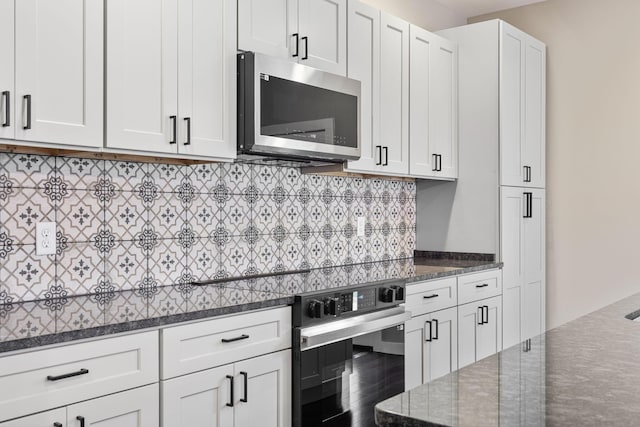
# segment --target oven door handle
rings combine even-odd
[[[397,307],[392,309],[388,309],[363,315],[339,320],[315,326],[308,327],[300,329],[300,347],[301,351],[307,350],[367,334],[368,333],[385,329],[402,324],[411,318],[411,312],[405,311],[403,307]]]

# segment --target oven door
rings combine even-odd
[[[295,328],[294,339],[301,345],[294,349],[293,384],[293,414],[294,426],[312,427],[317,426],[374,426],[374,405],[404,391],[404,323],[410,315],[400,308],[396,308],[307,328]]]

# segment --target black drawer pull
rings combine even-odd
[[[77,416],[76,418],[79,422],[80,420],[80,427],[85,427],[85,418],[82,416]]]
[[[89,370],[85,369],[81,369],[78,371],[61,375],[57,376],[50,376],[52,375],[47,376],[47,380],[50,381],[56,381],[65,379],[78,376],[84,375],[89,373]]]
[[[477,285],[474,287],[479,288],[484,288],[490,286],[487,284],[480,284],[482,285]]]
[[[227,339],[228,338],[223,338],[221,341],[224,343],[229,343],[247,339],[251,337],[250,336],[245,334],[242,334],[241,336],[233,338]]]
[[[54,422],[53,427],[63,427],[62,423],[56,422]]]
[[[226,403],[226,406],[229,407],[233,407],[234,405],[234,377],[230,375],[226,375],[226,377],[230,382],[230,402]]]
[[[239,400],[242,402],[247,403],[248,401],[248,373],[243,371],[239,373],[243,376],[244,384],[244,397]]]
[[[424,299],[430,299],[435,298],[439,296],[438,294],[434,294],[427,296],[423,296]]]

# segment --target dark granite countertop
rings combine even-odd
[[[227,281],[205,285],[181,285],[68,297],[59,300],[31,301],[0,305],[0,353],[87,338],[147,328],[159,327],[176,323],[247,311],[291,304],[296,293],[388,280],[403,280],[408,283],[502,267],[500,263],[495,263],[492,257],[480,256],[454,256],[444,260],[442,254],[430,253],[419,257],[380,262],[348,265],[312,270],[295,274]]]
[[[424,385],[381,402],[376,407],[376,418],[379,426],[613,426],[625,426],[640,425],[640,357],[640,322],[625,318],[629,313],[636,312],[630,319],[640,314],[640,294],[636,294],[550,331],[533,339]]]

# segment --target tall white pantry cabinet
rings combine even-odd
[[[503,263],[503,349],[545,332],[545,165],[546,47],[542,42],[501,20],[493,20],[440,31],[440,35],[459,44],[459,126],[460,174],[455,193],[451,190],[451,208],[446,218],[422,224],[424,232],[444,226],[440,221],[447,221],[448,234],[441,239],[439,248],[428,248],[419,234],[418,248],[472,252],[495,252]],[[437,206],[418,206],[424,216],[434,216]],[[419,191],[439,191],[444,200],[447,191],[426,186]]]

